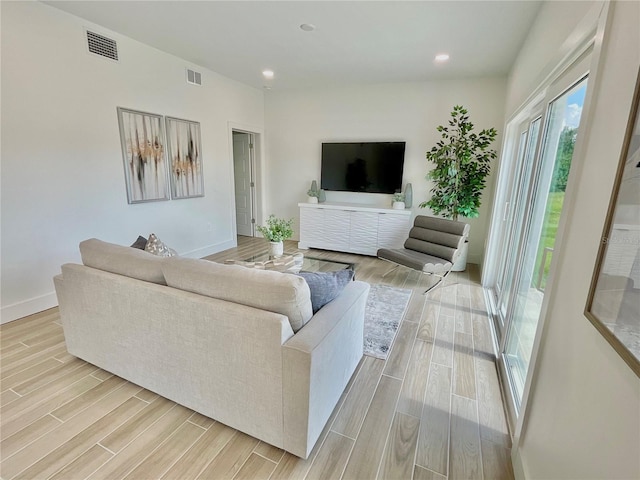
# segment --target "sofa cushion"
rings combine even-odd
[[[236,265],[224,265],[204,260],[173,257],[165,259],[162,267],[168,286],[211,297],[249,306],[281,314],[287,316],[294,332],[298,331],[313,315],[309,287],[302,277],[286,275],[279,272],[247,268]]]
[[[352,269],[343,270],[328,272],[310,272],[302,271],[297,274],[305,279],[310,288],[312,308],[314,314],[318,311],[325,305],[339,296],[349,282],[353,280],[354,274]]]
[[[141,250],[125,246],[117,245],[93,238],[81,242],[79,247],[83,264],[93,268],[149,282],[166,285],[161,265],[164,259]]]

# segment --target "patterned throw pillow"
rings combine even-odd
[[[169,247],[156,236],[155,234],[151,233],[144,249],[148,252],[155,255],[165,257],[177,256],[177,252],[173,249]]]

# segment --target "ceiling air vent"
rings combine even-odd
[[[116,41],[102,35],[87,30],[86,32],[89,52],[98,55],[108,58],[112,60],[118,61],[118,54]]]
[[[202,85],[201,74],[202,73],[189,69],[187,69],[187,83],[200,86]]]

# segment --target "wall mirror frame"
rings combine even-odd
[[[640,71],[639,71],[629,119],[615,181],[584,313],[598,330],[640,378],[640,106]]]

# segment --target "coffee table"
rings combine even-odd
[[[354,263],[334,261],[305,255],[299,252],[285,252],[282,257],[276,257],[270,256],[268,252],[262,252],[242,260],[245,262],[259,262],[276,261],[280,258],[285,258],[289,256],[294,257],[294,262],[292,266],[285,271],[296,273],[300,271],[321,272],[326,272],[344,270],[354,270]],[[302,264],[298,259],[302,256]]]

